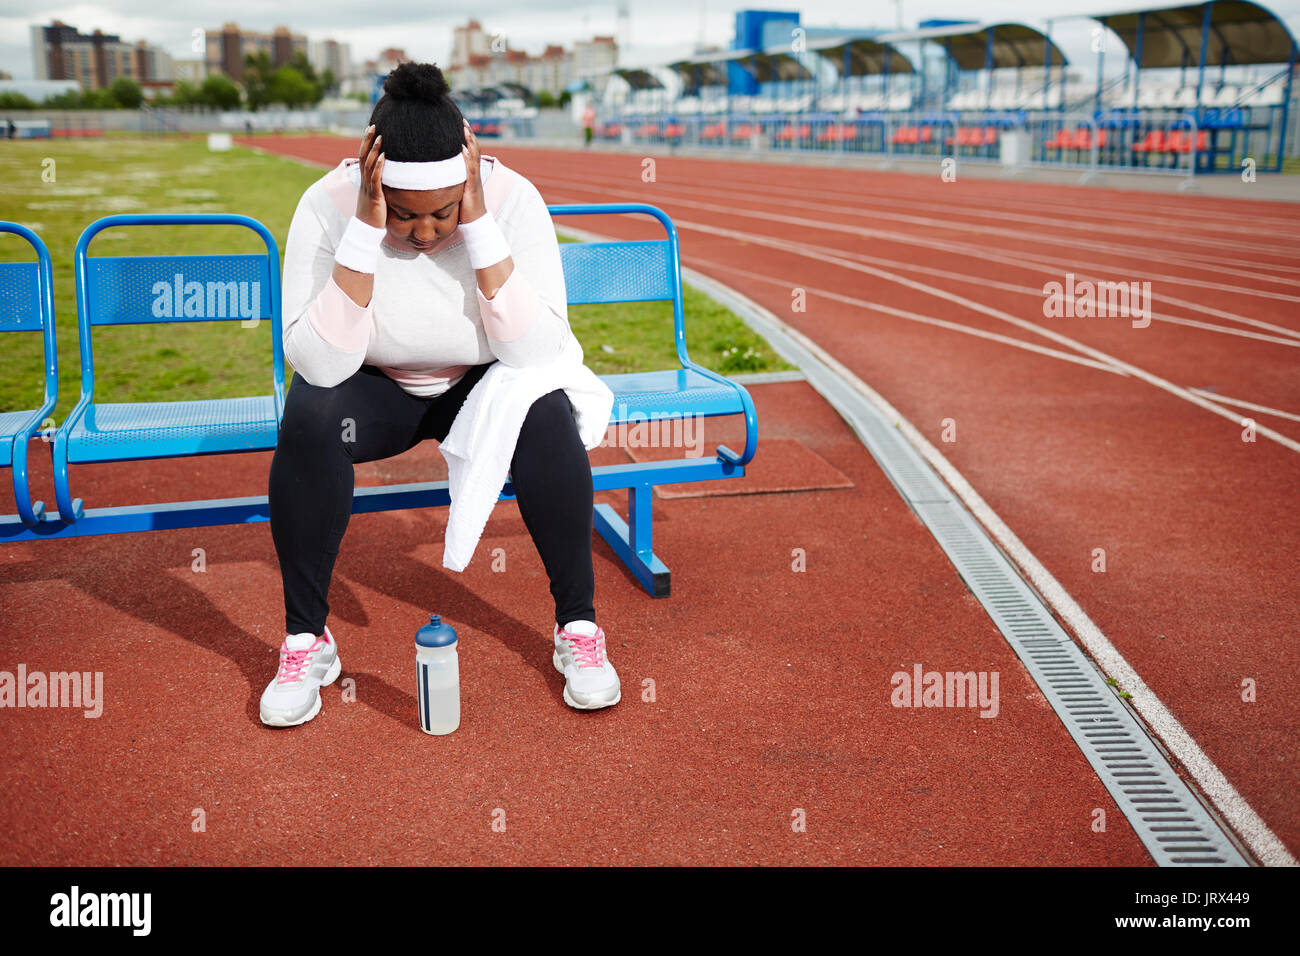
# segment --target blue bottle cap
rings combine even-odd
[[[429,624],[422,626],[417,632],[415,640],[417,645],[425,647],[441,647],[457,643],[457,636],[455,630],[449,625],[442,622],[439,615],[434,614],[430,616]]]

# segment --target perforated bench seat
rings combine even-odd
[[[691,369],[603,375],[602,379],[614,392],[614,404],[610,424],[623,423],[634,419],[681,417],[692,415],[712,416],[744,413],[744,408],[739,393],[735,387],[715,381]]]
[[[91,404],[68,434],[68,461],[74,463],[264,450],[275,449],[278,429],[272,396],[154,403]]]
[[[11,464],[13,440],[14,436],[20,432],[23,426],[31,416],[35,410],[0,412],[0,466],[7,466]]]

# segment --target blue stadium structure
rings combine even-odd
[[[599,95],[597,138],[609,141],[761,149],[836,150],[904,156],[955,156],[1013,165],[1037,163],[1193,173],[1238,171],[1248,159],[1260,170],[1280,171],[1286,145],[1297,45],[1284,23],[1264,7],[1246,0],[1215,1],[1075,17],[1093,21],[1096,82],[1079,79],[1047,30],[1020,23],[929,22],[911,31],[850,31],[802,26],[798,12],[741,11],[732,48],[643,69],[616,69],[592,82]],[[1115,36],[1125,48],[1123,72],[1106,78],[1107,37]]]

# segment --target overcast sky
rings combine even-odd
[[[333,39],[350,43],[354,61],[372,58],[384,47],[400,47],[413,59],[441,63],[448,59],[453,27],[474,16],[488,32],[502,32],[512,47],[538,53],[548,42],[570,46],[574,40],[617,31],[617,2],[587,3],[582,0],[479,0],[464,5],[391,2],[376,6],[351,0],[220,0],[185,0],[182,13],[171,17],[157,0],[114,0],[110,2],[53,2],[35,14],[31,0],[0,0],[0,67],[20,80],[33,77],[30,26],[59,19],[88,34],[98,28],[133,43],[143,38],[179,58],[191,58],[190,43],[194,29],[214,30],[230,20],[247,29],[266,30],[282,24],[312,40]],[[896,17],[894,0],[847,4],[842,0],[808,0],[792,4],[708,0],[630,0],[630,38],[623,42],[624,63],[659,62],[690,51],[698,40],[726,47],[734,31],[734,11],[749,8],[799,10],[806,26],[893,27]],[[1074,15],[1156,6],[1153,0],[902,0],[902,23],[907,27],[931,18],[1026,22],[1043,29],[1047,17],[1062,18],[1051,30],[1073,64],[1090,62],[1089,34],[1094,24],[1063,19]],[[1293,35],[1300,35],[1300,0],[1273,0],[1264,4],[1287,23]]]

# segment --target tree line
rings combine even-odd
[[[329,68],[318,74],[302,51],[296,52],[288,65],[274,69],[267,52],[245,55],[243,80],[238,84],[221,74],[210,74],[198,86],[183,80],[176,82],[173,94],[160,94],[148,102],[155,106],[200,106],[223,110],[246,108],[254,111],[267,106],[307,107],[316,105],[328,94],[337,93],[338,80]],[[97,90],[72,90],[49,97],[39,103],[22,94],[11,92],[0,92],[0,109],[138,109],[146,100],[139,82],[129,77],[117,77],[109,87]],[[359,93],[354,95],[364,102],[369,102],[369,96]]]

